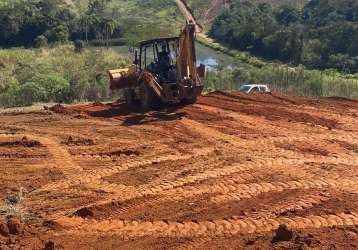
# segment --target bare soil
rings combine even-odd
[[[309,98],[271,94],[248,95],[239,93],[214,92],[199,99],[196,105],[166,107],[160,110],[145,112],[118,102],[107,104],[98,103],[67,106],[59,105],[35,112],[5,113],[0,116],[0,213],[2,224],[14,217],[19,219],[21,230],[14,234],[4,231],[0,236],[0,247],[31,249],[55,248],[60,249],[301,249],[353,249],[358,247],[358,101],[341,98]]]

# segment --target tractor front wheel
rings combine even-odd
[[[139,90],[139,95],[142,106],[145,110],[152,108],[154,108],[158,105],[159,101],[152,89],[144,82],[143,81],[140,85]]]
[[[124,89],[123,93],[124,95],[125,100],[128,105],[133,105],[135,101],[135,94],[134,90],[130,89]]]

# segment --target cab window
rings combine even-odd
[[[252,88],[250,92],[252,93],[256,93],[259,92],[259,88],[257,87],[253,87],[255,88]]]
[[[261,86],[260,88],[259,86],[260,92],[266,92],[267,91],[265,87]]]

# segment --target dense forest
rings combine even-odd
[[[0,46],[4,47],[25,46],[34,46],[39,47],[47,45],[48,43],[65,42],[69,40],[94,40],[107,41],[113,37],[120,37],[122,33],[122,29],[118,22],[113,18],[103,15],[109,0],[90,0],[86,9],[83,13],[77,13],[68,7],[63,0],[49,0],[33,1],[35,0],[25,1],[18,0],[4,4],[0,9],[0,42]]]
[[[343,72],[353,73],[358,72],[358,0],[313,0],[308,2],[303,9],[296,8],[291,5],[284,5],[274,8],[268,3],[255,4],[250,1],[244,1],[236,0],[215,19],[210,31],[210,36],[233,48],[248,51],[254,55],[260,56],[272,60],[278,60],[296,65],[302,64],[310,68],[321,69],[333,68]]]
[[[112,45],[131,44],[149,38],[160,36],[177,34],[180,26],[184,23],[184,18],[181,14],[174,1],[168,0],[154,0],[150,1],[134,0],[120,0],[120,1],[108,0],[0,0],[0,47],[4,48],[21,46],[30,47],[40,47],[49,44],[53,44],[79,40],[89,42],[93,45]]]

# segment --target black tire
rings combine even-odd
[[[197,101],[197,97],[195,97],[191,99],[183,99],[182,102],[183,105],[188,105],[195,104]]]
[[[135,94],[133,90],[131,89],[124,89],[123,93],[124,95],[125,100],[128,105],[133,105],[135,102]]]
[[[151,108],[157,108],[160,102],[158,98],[150,87],[144,82],[143,81],[140,85],[139,90],[139,96],[141,104],[143,109],[147,110]]]

